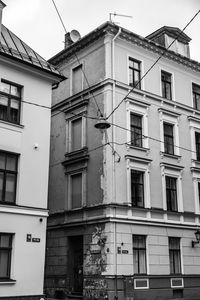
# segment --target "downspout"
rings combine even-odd
[[[116,108],[115,107],[115,94],[116,90],[115,75],[115,41],[120,34],[121,33],[121,29],[120,27],[117,33],[112,40],[112,78],[113,82],[112,99],[112,109]],[[117,282],[117,239],[116,226],[116,222],[114,221],[114,253],[115,279],[115,298],[116,300],[118,299]],[[114,202],[116,202],[116,179],[115,160],[115,147],[116,147],[114,143],[112,143],[113,147],[113,168],[112,185],[112,189],[113,189],[112,193]],[[112,142],[116,141],[115,140],[115,128],[116,127],[112,126]],[[115,124],[115,115],[113,112],[112,117],[112,124]],[[116,207],[114,207],[114,219],[116,218]]]

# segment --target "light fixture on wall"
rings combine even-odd
[[[195,245],[196,244],[200,243],[200,229],[196,229],[198,230],[195,232],[196,241],[192,241],[192,249]]]

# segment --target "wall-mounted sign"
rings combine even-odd
[[[31,242],[32,236],[31,234],[27,234],[26,239],[27,242]]]
[[[36,238],[32,237],[32,235],[31,234],[27,234],[26,237],[26,242],[34,242],[39,243],[40,242],[40,238]]]
[[[32,238],[32,242],[40,243],[38,242],[40,242],[40,238]]]
[[[127,250],[122,250],[122,254],[128,254],[130,252]]]

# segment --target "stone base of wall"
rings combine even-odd
[[[28,296],[5,296],[1,297],[0,295],[0,300],[38,300],[45,299],[44,295],[32,295]]]
[[[83,299],[81,296],[80,299],[87,300],[158,300],[167,300],[171,299],[182,300],[186,299],[193,300],[200,300],[200,276],[194,275],[195,276],[190,275],[178,276],[183,279],[183,286],[177,287],[171,287],[171,276],[164,276],[160,275],[161,276],[92,276],[84,276],[83,287]],[[58,285],[56,288],[51,287],[45,291],[48,297],[56,299],[73,299],[70,291],[66,287]],[[148,279],[148,287],[141,286],[144,284],[143,279]],[[138,285],[136,288],[135,279],[139,279]]]

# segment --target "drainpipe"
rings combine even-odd
[[[115,107],[115,94],[116,90],[115,75],[115,41],[120,34],[121,33],[121,29],[120,27],[117,33],[112,40],[112,78],[113,82],[112,99],[112,109],[116,108]],[[116,222],[114,222],[114,255],[115,276],[115,298],[116,300],[118,299],[117,282],[117,241],[116,226]],[[113,145],[113,169],[112,182],[112,186],[113,192],[112,190],[113,198],[114,202],[116,202],[116,179],[115,160],[115,144],[111,144]],[[112,126],[112,142],[116,141],[115,140],[115,126]],[[116,113],[112,114],[112,123],[115,124],[115,114]],[[116,206],[114,209],[114,219],[116,216]]]

